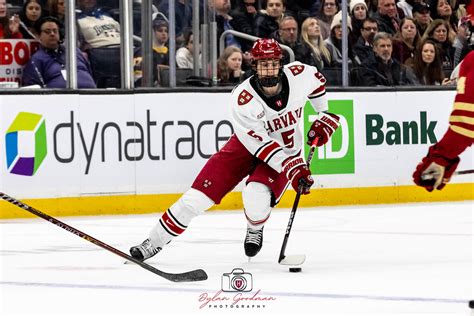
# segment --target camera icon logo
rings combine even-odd
[[[222,290],[224,292],[248,292],[252,291],[253,287],[253,279],[251,273],[244,272],[244,270],[240,268],[234,268],[231,273],[224,273],[221,280]]]

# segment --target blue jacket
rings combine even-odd
[[[65,75],[65,66],[66,56],[65,47],[61,45],[57,50],[51,50],[41,47],[30,59],[23,70],[22,79],[22,86],[39,85],[44,88],[66,88],[66,80],[61,72],[63,69]],[[78,88],[96,88],[96,85],[92,76],[90,66],[88,62],[79,49],[77,51],[77,83]]]

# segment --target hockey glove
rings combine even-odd
[[[444,157],[437,149],[437,143],[429,148],[428,153],[417,166],[415,171],[413,174],[413,180],[416,185],[423,187],[429,192],[431,192],[435,189],[440,190],[449,182],[451,177],[459,164],[460,158],[458,157],[451,159]]]
[[[301,157],[297,157],[289,161],[285,166],[283,171],[284,171],[288,180],[291,181],[291,184],[295,191],[299,191],[301,188],[301,194],[305,195],[310,193],[310,189],[314,183],[311,173],[307,165]]]
[[[327,143],[330,138],[339,125],[339,116],[331,113],[327,113],[321,112],[313,123],[307,135],[308,139],[307,144],[312,146],[312,143],[317,136],[319,139],[316,145],[318,147],[322,146]]]

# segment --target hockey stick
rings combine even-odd
[[[294,219],[301,195],[302,188],[299,187],[293,204],[284,238],[279,257],[278,262],[283,265],[301,265],[305,260],[305,255],[296,255],[286,256],[285,253],[286,248],[289,237]],[[306,162],[309,167],[315,151],[316,145],[319,139],[320,138],[316,137],[311,145],[309,154]]]
[[[457,171],[453,174],[458,175],[470,174],[474,173],[474,169],[469,169],[471,170],[463,170]]]
[[[53,224],[90,242],[134,263],[147,270],[172,282],[189,282],[206,280],[208,277],[205,271],[201,269],[180,273],[169,273],[156,269],[156,268],[138,260],[103,242],[69,225],[26,204],[4,193],[0,192],[0,198],[16,206],[48,221]]]

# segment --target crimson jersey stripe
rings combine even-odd
[[[326,86],[322,85],[311,93],[310,92],[309,98],[314,98],[319,97],[325,94],[326,93],[325,88],[325,87]]]
[[[258,153],[257,158],[263,161],[266,161],[267,157],[268,157],[276,150],[281,149],[277,142],[272,142],[263,148],[261,148],[261,150],[259,154]]]

